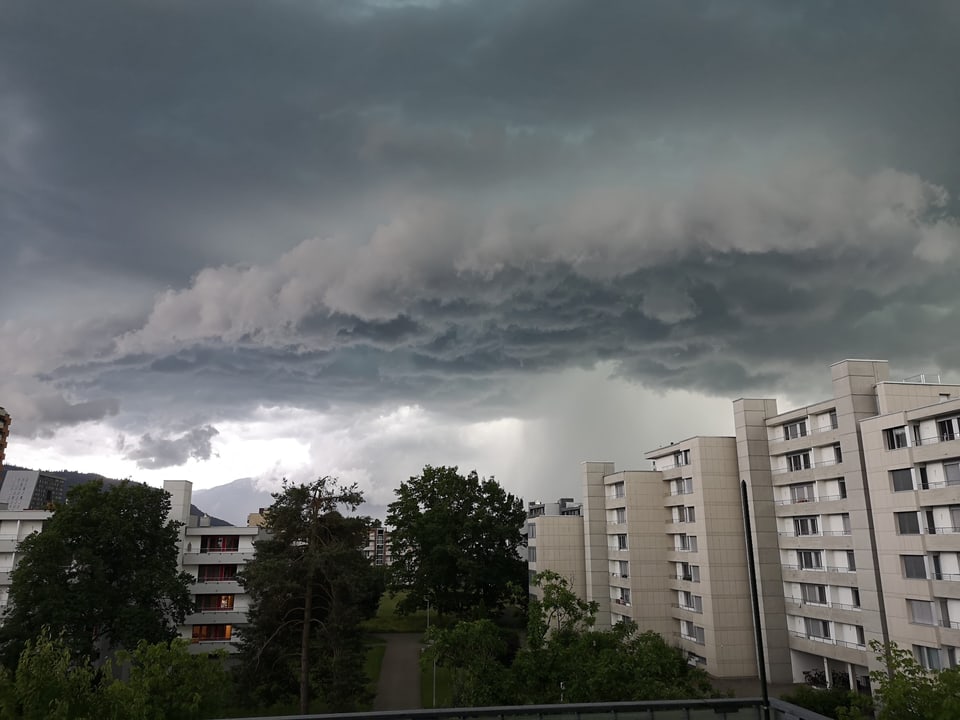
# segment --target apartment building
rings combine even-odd
[[[745,481],[750,506],[767,674],[772,682],[811,682],[869,691],[869,671],[881,668],[869,642],[894,642],[911,650],[930,669],[957,665],[960,648],[960,386],[941,384],[939,377],[921,376],[891,382],[886,360],[845,360],[831,365],[831,397],[781,413],[775,399],[738,399],[732,403],[736,437],[696,437],[649,452],[654,470],[616,472],[612,463],[583,463],[585,597],[600,602],[599,626],[628,618],[672,638],[710,673],[721,678],[756,674],[744,544],[740,481]],[[543,565],[543,539],[537,552]]]
[[[527,548],[528,570],[531,581],[536,573],[546,569],[556,572],[567,580],[572,590],[580,597],[586,597],[584,546],[582,505],[574,502],[572,498],[561,498],[556,502],[548,503],[528,502],[527,521],[525,530]],[[533,598],[542,599],[542,590],[530,584],[530,593]]]
[[[239,527],[234,526],[212,525],[208,516],[191,515],[192,482],[187,481],[165,481],[163,487],[171,496],[171,518],[181,523],[179,544],[181,568],[195,578],[190,587],[196,611],[188,616],[180,627],[180,636],[190,641],[197,653],[222,649],[231,653],[237,651],[235,629],[245,622],[250,599],[237,579],[237,573],[254,555],[253,543],[261,529],[255,526]]]
[[[366,545],[362,550],[364,557],[371,561],[371,563],[377,566],[388,566],[392,564],[392,554],[391,547],[390,532],[381,527],[372,527],[368,530]]]
[[[63,479],[36,470],[7,470],[0,486],[0,507],[9,510],[51,510],[54,505],[63,503],[67,499]]]
[[[616,471],[613,463],[583,463],[586,557],[592,560],[587,597],[598,601],[608,614],[597,619],[600,627],[630,619],[642,630],[653,630],[676,642],[692,660],[716,677],[748,677],[756,675],[756,656],[749,598],[743,593],[747,580],[735,438],[728,437],[694,437],[647,453],[655,468],[649,471]]]
[[[0,511],[0,615],[6,610],[11,579],[11,573],[16,565],[19,545],[21,541],[33,533],[42,530],[44,523],[53,513],[45,510],[9,510],[3,507]]]
[[[881,415],[862,422],[866,476],[873,512],[878,570],[882,588],[889,639],[902,647],[912,649],[917,660],[932,670],[956,666],[960,660],[960,387],[935,385],[920,386],[887,382],[877,387]]]

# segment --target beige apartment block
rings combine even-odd
[[[739,400],[734,410],[756,410],[764,403],[766,442],[757,439],[755,428],[752,451],[741,459],[741,473],[751,487],[771,480],[782,577],[781,587],[793,682],[819,677],[831,684],[843,682],[850,687],[868,688],[868,672],[877,667],[867,645],[870,640],[883,640],[881,603],[873,552],[871,520],[860,455],[859,422],[878,413],[875,387],[889,375],[886,361],[847,360],[832,365],[833,398],[783,413],[777,413],[775,400]],[[771,640],[781,633],[781,617],[777,608],[763,615],[769,646],[775,660],[778,647]],[[776,574],[771,567],[764,567],[761,577],[765,599],[775,594]],[[749,444],[747,417],[735,411],[738,441]],[[757,498],[757,517],[765,515],[761,498]],[[764,548],[773,547],[764,539]]]
[[[597,626],[601,628],[611,626],[611,594],[609,578],[609,566],[611,558],[608,549],[609,538],[606,520],[607,502],[604,477],[615,472],[614,462],[583,462],[582,467],[582,493],[583,533],[586,587],[586,599],[598,603]]]
[[[668,588],[671,596],[669,612],[673,633],[682,648],[699,661],[710,674],[716,677],[756,677],[757,662],[747,566],[744,527],[739,481],[737,445],[734,437],[694,437],[646,454],[661,477],[659,491],[667,543]]]
[[[881,415],[861,423],[867,482],[872,504],[880,581],[883,591],[889,640],[912,651],[919,661],[931,670],[957,666],[960,649],[960,386],[907,383],[883,383],[878,388]]]
[[[586,585],[584,528],[581,504],[576,504],[569,498],[563,498],[555,503],[529,503],[526,529],[527,539],[528,567],[531,580],[536,573],[546,570],[555,572],[567,580],[572,591],[582,598],[586,598]],[[542,600],[542,591],[531,583],[530,592],[533,597]]]

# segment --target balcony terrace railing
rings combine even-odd
[[[494,718],[501,720],[578,720],[591,717],[601,717],[605,720],[684,720],[709,717],[718,720],[760,720],[766,717],[761,698],[724,698],[704,700],[664,700],[660,701],[518,706],[417,710],[380,711],[358,713],[298,715],[286,716],[285,720],[483,720]],[[771,697],[769,704],[769,720],[828,720],[825,716]],[[248,720],[269,720],[266,718],[252,718]]]
[[[824,637],[810,634],[800,631],[791,631],[790,633],[793,637],[829,645],[833,645],[861,650],[866,650],[866,645],[851,641],[842,640],[829,637]]]

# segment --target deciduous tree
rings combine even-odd
[[[492,612],[516,596],[516,590],[526,584],[526,567],[518,552],[525,515],[522,501],[504,490],[493,478],[481,479],[475,471],[463,477],[456,467],[425,467],[421,476],[412,477],[395,491],[397,499],[388,507],[387,525],[392,527],[391,590],[406,592],[397,607],[401,613],[427,608],[428,601],[439,613],[453,613],[462,616]]]
[[[0,633],[0,646],[5,666],[13,668],[27,640],[38,636],[43,625],[60,635],[75,656],[87,656],[95,659],[108,649],[135,648],[140,641],[154,642],[169,641],[191,607],[189,591],[190,576],[178,570],[178,524],[168,519],[170,496],[161,489],[128,482],[105,489],[99,481],[72,488],[64,505],[57,507],[41,533],[35,533],[21,542],[19,563],[13,571],[8,607]]]

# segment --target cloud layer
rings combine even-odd
[[[487,423],[514,422],[517,435],[543,427],[551,393],[577,393],[568,379],[602,376],[615,388],[641,386],[721,397],[745,393],[818,394],[825,364],[846,356],[890,357],[896,372],[935,369],[960,373],[956,279],[960,273],[960,101],[950,69],[960,63],[960,14],[952,2],[788,2],[595,3],[566,0],[427,2],[230,2],[139,4],[92,2],[53,14],[26,0],[8,0],[0,35],[0,356],[0,402],[15,415],[14,431],[36,451],[75,447],[71,427],[97,427],[101,438],[125,438],[113,454],[143,471],[200,468],[237,449],[263,412],[304,413],[361,455],[328,451],[345,472],[373,478],[402,454],[367,438],[358,421],[419,407],[435,441],[402,451],[408,466],[438,461],[443,426],[479,437]],[[325,443],[296,444],[299,463]],[[581,431],[599,421],[584,414]]]

